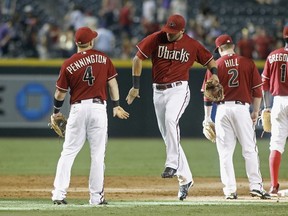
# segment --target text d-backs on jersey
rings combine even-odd
[[[161,44],[158,48],[158,57],[161,58],[172,60],[175,60],[183,62],[188,62],[190,54],[183,48],[180,51],[176,50],[168,50],[167,46],[161,46]]]

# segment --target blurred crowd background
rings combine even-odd
[[[112,58],[123,59],[129,59],[135,55],[135,44],[145,36],[160,29],[169,15],[177,13],[183,15],[187,22],[186,29],[187,34],[203,43],[211,52],[214,48],[215,38],[221,34],[226,33],[231,35],[237,47],[236,51],[242,55],[258,60],[265,59],[271,50],[283,46],[282,34],[283,26],[288,23],[287,8],[287,0],[166,0],[51,0],[47,1],[37,0],[1,0],[0,38],[0,58],[37,58],[41,59],[66,58],[75,52],[73,37],[75,30],[82,26],[88,26],[97,31],[99,35],[96,39],[95,48],[104,52]]]

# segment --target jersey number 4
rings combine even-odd
[[[94,84],[95,76],[94,78],[93,73],[92,66],[88,66],[85,71],[84,73],[83,80],[84,81],[88,82],[88,85],[91,86]]]

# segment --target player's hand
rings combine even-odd
[[[127,96],[126,99],[126,100],[129,105],[133,102],[136,97],[139,98],[140,98],[139,93],[139,89],[136,89],[132,87],[129,91]]]
[[[253,111],[251,114],[251,118],[253,123],[253,127],[255,127],[257,123],[257,121],[259,117],[259,111],[255,111],[257,112]]]
[[[113,117],[117,117],[116,116],[121,119],[127,119],[129,117],[129,113],[124,110],[121,106],[116,106],[118,107],[114,107],[113,110]]]
[[[219,84],[219,79],[217,75],[213,74],[210,79],[213,80],[217,81]]]
[[[204,125],[210,122],[213,122],[211,118],[212,117],[207,117],[205,116],[203,121],[202,124],[203,125]]]

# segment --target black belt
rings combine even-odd
[[[165,90],[169,88],[171,88],[182,85],[182,83],[183,82],[179,81],[178,82],[166,84],[156,84],[156,89],[159,90]]]
[[[225,102],[232,102],[236,104],[244,105],[247,103],[242,101],[236,100],[234,101],[221,101],[217,102],[218,105],[225,104]]]
[[[104,104],[104,100],[103,100],[99,98],[93,98],[92,101],[92,103]],[[77,101],[72,104],[77,104],[81,103],[81,99],[80,101]]]

